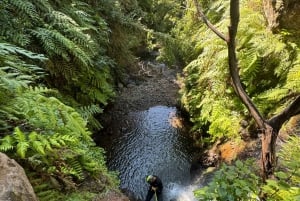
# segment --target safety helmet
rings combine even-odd
[[[154,177],[153,175],[148,175],[146,178],[146,180],[148,183],[152,181]]]

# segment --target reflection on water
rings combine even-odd
[[[184,134],[184,130],[177,114],[176,107],[155,106],[145,111],[128,113],[123,122],[116,122],[116,125],[122,127],[122,133],[114,136],[106,137],[101,138],[100,146],[104,147],[107,152],[108,169],[118,171],[121,182],[121,188],[127,189],[134,193],[136,197],[144,199],[147,191],[147,184],[145,181],[145,175],[152,174],[158,175],[162,179],[164,186],[164,200],[176,199],[182,201],[189,201],[194,200],[192,192],[193,187],[189,187],[190,181],[190,175],[189,170],[191,161],[193,157],[192,144]]]

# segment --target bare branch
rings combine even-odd
[[[296,115],[300,114],[300,96],[298,96],[291,104],[280,113],[277,115],[268,120],[268,123],[278,132],[281,127],[285,121],[286,121],[292,117]]]
[[[197,0],[194,0],[194,3],[196,7],[197,11],[197,13],[201,18],[204,23],[218,36],[223,40],[227,42],[228,40],[226,36],[224,34],[217,30],[217,28],[212,24],[210,22],[207,18],[202,11],[202,9],[201,9],[199,4]]]

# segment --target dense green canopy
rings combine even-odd
[[[182,67],[183,73],[178,78],[183,83],[180,91],[182,107],[189,113],[193,126],[192,132],[200,133],[201,143],[213,142],[219,139],[241,138],[239,132],[241,120],[249,121],[249,131],[253,132],[254,124],[248,111],[236,95],[231,85],[231,80],[228,70],[228,56],[226,43],[208,29],[198,17],[192,0],[55,0],[0,0],[0,128],[1,140],[0,151],[5,152],[22,164],[28,173],[40,200],[60,200],[67,199],[60,189],[69,190],[69,199],[87,200],[92,198],[96,192],[74,193],[77,185],[86,179],[92,177],[106,177],[106,188],[116,188],[118,183],[114,173],[108,171],[105,165],[104,151],[95,145],[91,136],[93,131],[101,128],[101,124],[95,117],[103,112],[106,105],[114,100],[117,83],[123,81],[123,76],[135,66],[142,50],[147,52],[158,49],[159,53],[157,60],[165,62],[171,67],[175,65]],[[264,14],[261,0],[242,0],[240,10],[240,21],[237,36],[237,45],[236,50],[239,61],[241,82],[247,93],[261,112],[267,119],[281,111],[300,93],[300,68],[299,33],[288,30],[281,30],[275,34],[268,30]],[[229,21],[229,1],[215,0],[200,0],[204,13],[221,32],[226,32]],[[239,164],[240,169],[245,168]]]

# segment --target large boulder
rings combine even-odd
[[[14,160],[9,158],[4,154],[0,152],[0,200],[7,201],[38,201],[38,200],[28,179],[25,173],[23,168]]]
[[[273,31],[277,31],[279,29],[277,28],[291,30],[299,32],[300,30],[300,1],[298,0],[263,0],[264,9],[269,28]]]

